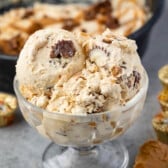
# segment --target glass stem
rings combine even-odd
[[[86,155],[95,153],[96,151],[97,146],[88,146],[86,147],[72,147],[75,151],[76,152],[80,155]]]

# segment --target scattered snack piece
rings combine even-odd
[[[134,163],[134,168],[168,168],[168,146],[158,141],[154,140],[150,140],[141,146],[138,156],[136,158],[135,165]]]
[[[158,99],[163,112],[166,112],[164,113],[168,112],[168,89],[163,89],[159,94]]]
[[[14,114],[17,107],[17,101],[15,96],[5,93],[0,93],[0,127],[9,125],[13,122],[14,118]]]
[[[162,110],[165,114],[168,113],[168,64],[160,68],[160,70],[158,72],[158,77],[163,87],[163,88],[160,92],[158,96],[158,100],[162,109]]]
[[[160,141],[166,144],[168,144],[168,117],[165,116],[163,112],[161,112],[157,114],[152,120],[152,124],[158,139]]]
[[[168,91],[168,64],[166,65],[161,68],[160,69],[158,73],[158,78],[159,76],[160,81],[162,84],[165,90],[166,88]]]

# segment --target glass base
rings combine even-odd
[[[74,148],[70,147],[62,147],[53,143],[52,143],[48,146],[44,152],[42,160],[43,160],[43,167],[46,168],[104,168],[125,168],[127,167],[129,158],[127,150],[121,143],[115,140],[114,141],[97,146],[91,147]]]

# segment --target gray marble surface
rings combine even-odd
[[[150,82],[149,85],[149,89],[147,99],[143,110],[140,117],[138,119],[124,135],[119,138],[126,145],[129,152],[130,159],[129,168],[132,168],[138,149],[145,141],[151,139],[156,138],[151,125],[151,119],[153,115],[159,112],[160,108],[156,98],[161,86],[157,77],[157,73],[159,68],[168,62],[168,21],[167,23],[168,15],[168,1],[166,0],[164,11],[160,19],[154,27],[151,33],[150,43],[144,58],[143,63],[149,75]],[[0,128],[0,168],[41,168],[41,159],[43,151],[50,142],[50,141],[42,137],[24,121],[18,109],[15,123],[8,127]]]

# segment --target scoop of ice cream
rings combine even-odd
[[[77,35],[79,44],[81,45],[86,55],[85,66],[82,71],[76,74],[70,78],[67,82],[63,84],[62,88],[56,88],[52,95],[47,108],[50,111],[57,111],[62,113],[67,112],[67,113],[80,114],[78,113],[84,114],[89,113],[100,112],[112,109],[116,106],[125,104],[128,101],[138,92],[142,85],[144,69],[143,68],[141,62],[137,53],[137,47],[135,41],[128,39],[124,37],[115,36],[111,31],[107,30],[102,35],[90,36],[84,33],[78,33]]]
[[[100,79],[100,84],[97,84],[97,87],[100,87],[100,90],[103,95],[113,97],[118,100],[125,102],[132,98],[139,90],[141,86],[142,82],[141,77],[142,79],[144,73],[142,65],[137,52],[137,47],[135,41],[127,39],[127,38],[114,35],[111,31],[107,30],[102,35],[98,35],[85,41],[83,46],[88,56],[86,67],[88,73],[93,74],[99,73]]]
[[[84,55],[81,48],[77,42],[74,35],[67,31],[59,29],[53,30],[47,29],[49,30],[42,30],[38,31],[31,36],[26,43],[20,54],[16,67],[16,75],[19,81],[20,85],[24,88],[24,86],[30,90],[30,91],[35,93],[47,89],[51,88],[55,85],[61,85],[73,75],[82,69],[84,65]]]
[[[114,35],[110,30],[106,30],[102,35],[91,36],[85,33],[72,33],[61,30],[50,30],[42,30],[34,34],[28,41],[22,51],[17,66],[17,77],[21,86],[24,85],[23,93],[26,93],[26,97],[30,102],[51,112],[70,113],[79,115],[80,114],[95,113],[110,110],[116,106],[119,106],[124,104],[135,96],[142,86],[144,73],[144,70],[136,50],[138,49],[135,42],[124,37]],[[30,90],[29,86],[40,88],[44,91],[36,95],[34,90]],[[26,75],[27,76],[22,75],[23,69]],[[47,86],[52,88],[46,91]]]

